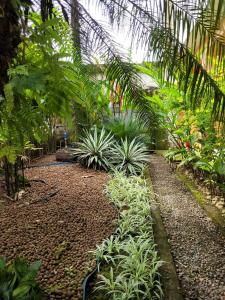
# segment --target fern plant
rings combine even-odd
[[[86,131],[85,136],[82,142],[78,143],[78,147],[74,149],[74,156],[77,157],[79,162],[89,168],[100,169],[108,170],[110,165],[109,159],[110,153],[109,149],[112,145],[114,136],[110,133],[107,134],[104,128],[99,132],[96,126],[89,131]]]
[[[147,149],[143,143],[137,141],[135,137],[131,142],[130,140],[129,142],[127,138],[125,140],[121,140],[121,144],[117,144],[112,148],[111,153],[111,162],[114,167],[119,171],[124,171],[126,175],[137,175],[141,173],[145,164],[149,163],[149,158],[147,154]]]

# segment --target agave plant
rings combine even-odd
[[[113,135],[109,132],[108,135],[103,127],[100,132],[99,132],[96,126],[89,131],[86,131],[83,141],[77,144],[78,147],[74,149],[74,156],[77,157],[79,162],[89,168],[99,169],[103,169],[107,170],[110,166],[109,159],[109,154],[110,156],[109,150],[113,142]]]
[[[125,140],[121,140],[121,144],[115,144],[112,149],[111,152],[111,161],[112,165],[114,165],[117,170],[122,171],[127,175],[137,175],[141,173],[145,164],[149,162],[149,158],[147,154],[147,150],[146,146],[142,143],[138,142],[136,138],[129,142],[127,138]]]

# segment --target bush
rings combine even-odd
[[[110,153],[109,150],[113,142],[113,137],[111,133],[107,133],[103,127],[99,132],[96,126],[89,131],[86,131],[82,142],[77,143],[77,147],[73,151],[75,157],[78,157],[78,161],[83,165],[89,168],[99,169],[103,169],[108,170],[109,168],[109,157]]]
[[[151,143],[150,135],[146,127],[145,126],[140,120],[135,117],[122,117],[118,118],[113,118],[106,122],[105,127],[107,131],[112,132],[112,133],[118,141],[127,139],[128,141],[132,141],[135,138],[139,141],[147,145]]]
[[[41,264],[38,260],[34,264],[29,265],[26,260],[19,258],[18,257],[15,261],[10,264],[6,264],[6,262],[2,259],[0,259],[0,300],[36,300],[40,299],[41,300],[45,299],[44,295],[36,281],[36,277]]]
[[[130,140],[129,142],[127,138],[125,140],[121,140],[121,144],[117,144],[112,148],[111,153],[111,161],[112,165],[114,165],[116,169],[120,171],[124,171],[126,175],[137,175],[141,173],[145,164],[149,162],[149,157],[147,153],[147,149],[145,145],[142,143],[137,141],[135,137],[131,142]]]

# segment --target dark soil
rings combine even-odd
[[[151,160],[150,169],[154,190],[158,199],[163,220],[167,233],[171,249],[176,266],[178,275],[185,299],[190,300],[225,300],[225,239],[221,231],[215,225],[209,217],[207,217],[206,212],[201,208],[192,194],[176,176],[163,157],[152,155]]]
[[[27,169],[25,172],[26,177],[33,180],[43,180],[46,182],[31,181],[31,187],[26,188],[25,192],[17,202],[9,201],[0,207],[0,226],[1,230],[0,239],[0,256],[4,256],[9,260],[13,259],[17,256],[26,257],[29,261],[42,260],[42,265],[38,279],[42,287],[48,291],[49,299],[81,299],[82,291],[82,283],[89,270],[95,266],[95,262],[89,251],[95,249],[96,244],[100,244],[104,238],[108,237],[115,229],[114,221],[117,216],[115,209],[109,204],[103,193],[103,188],[108,179],[107,173],[84,169],[76,164],[68,164],[66,165],[42,167]],[[47,162],[52,161],[53,157],[50,159],[46,157]]]

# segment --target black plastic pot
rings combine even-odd
[[[93,282],[94,275],[95,275],[97,271],[97,266],[92,272],[88,274],[86,278],[84,279],[82,287],[83,289],[83,300],[88,300],[89,296],[90,288],[90,283]]]

